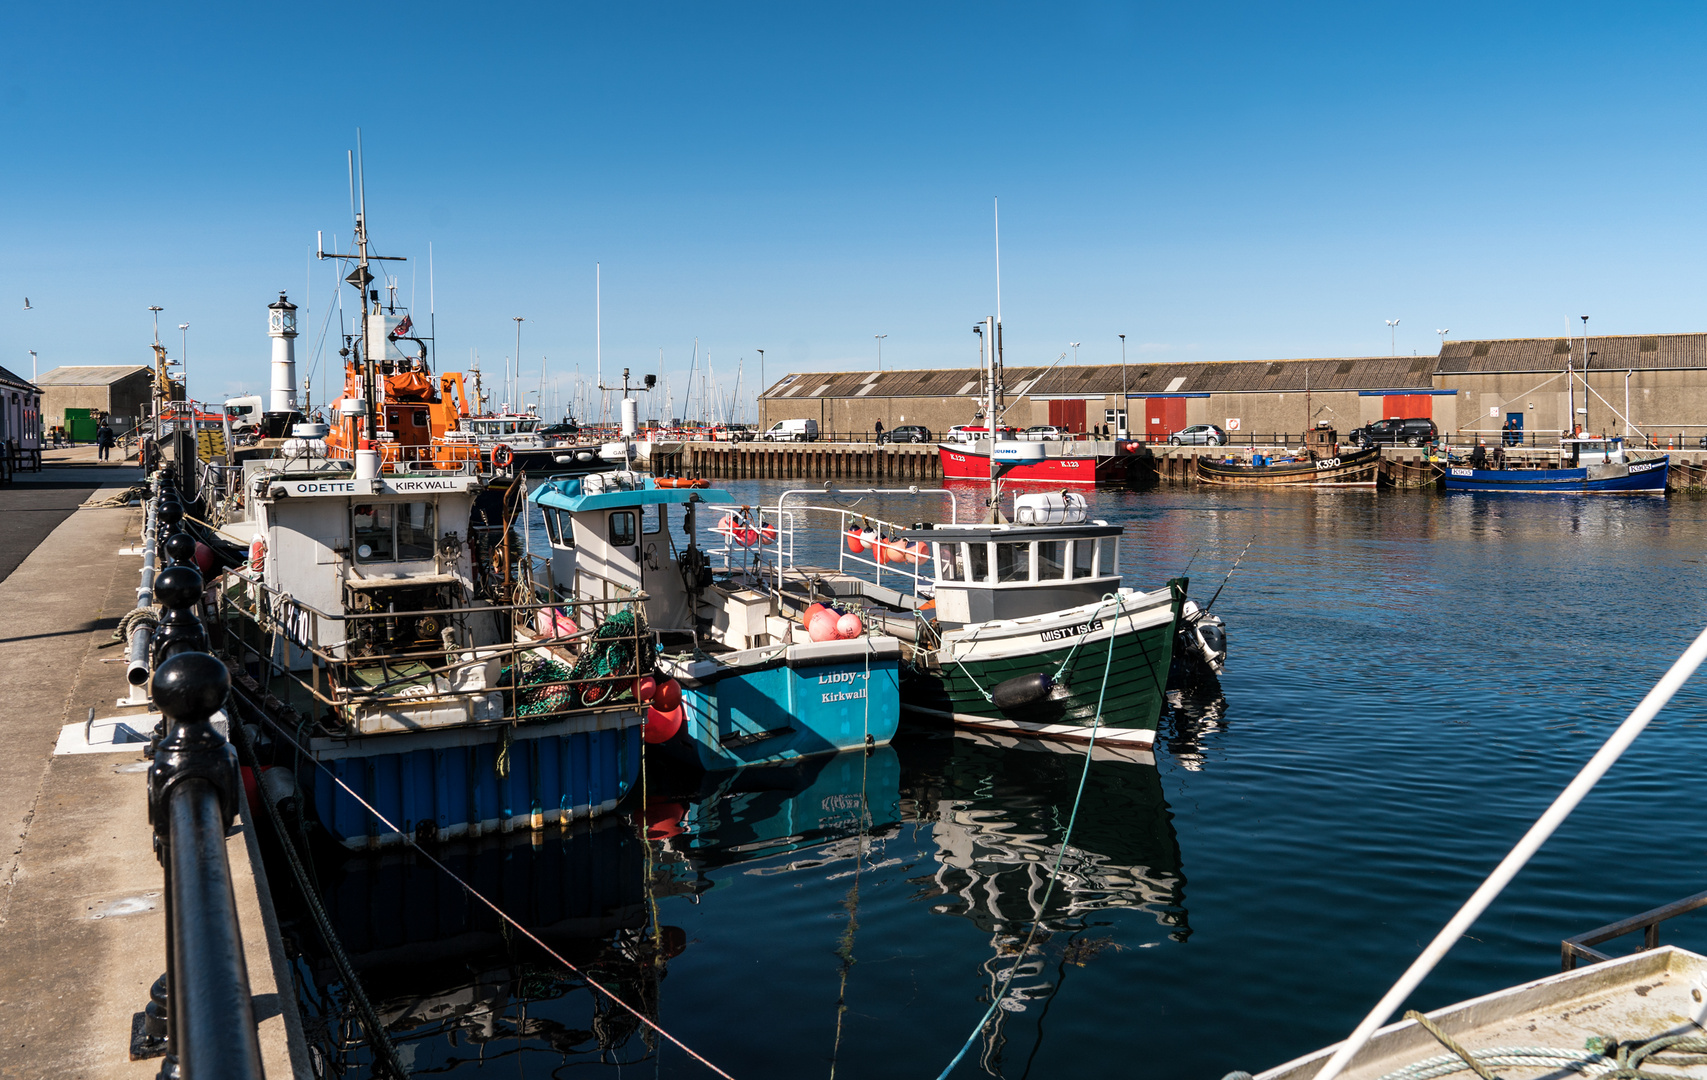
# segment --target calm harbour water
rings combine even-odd
[[[1224,493],[1166,488],[1094,495],[1093,514],[1128,526],[1121,556],[1129,585],[1154,587],[1192,561],[1193,595],[1205,600],[1247,542],[1251,549],[1215,609],[1228,621],[1231,655],[1219,692],[1182,699],[1163,721],[1153,765],[1095,760],[1063,873],[1032,954],[1018,957],[1066,824],[1083,757],[911,732],[877,753],[706,779],[648,770],[646,804],[570,838],[470,854],[458,864],[508,909],[692,1048],[737,1077],[937,1076],[976,1025],[1003,970],[1019,961],[1012,1001],[954,1074],[1041,1077],[1088,1074],[1217,1078],[1233,1067],[1256,1071],[1343,1037],[1699,630],[1707,611],[1701,567],[1707,500],[1562,499],[1341,492]],[[501,933],[429,867],[398,854],[321,870],[345,937],[413,1072],[538,1077],[632,1072],[677,1078],[712,1075],[676,1048],[663,1045],[524,940]],[[1557,971],[1559,939],[1702,889],[1698,767],[1707,685],[1687,687],[1414,998],[1424,1009]],[[1707,918],[1666,925],[1662,940],[1707,948]],[[740,499],[771,502],[783,484],[728,483]],[[364,1076],[366,1054],[356,1049],[342,1063]]]

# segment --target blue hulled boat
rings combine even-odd
[[[899,722],[899,640],[870,628],[851,638],[815,642],[779,604],[775,588],[741,561],[776,538],[724,489],[659,489],[651,478],[618,471],[547,480],[528,496],[543,513],[551,550],[547,580],[534,580],[536,595],[578,626],[580,605],[633,596],[644,614],[644,633],[658,644],[653,669],[660,684],[672,680],[681,688],[681,706],[649,714],[649,738],[672,756],[711,770],[789,762],[814,755],[889,744]],[[570,625],[518,627],[521,637],[561,637]],[[709,554],[699,545],[703,531],[708,543],[723,542]],[[709,528],[700,518],[713,510],[719,519]],[[714,570],[712,554],[724,564]]]
[[[1482,492],[1564,494],[1665,494],[1669,455],[1638,459],[1628,458],[1621,437],[1565,439],[1561,441],[1561,468],[1484,469],[1465,465],[1452,465],[1445,471],[1444,482],[1448,490]]]

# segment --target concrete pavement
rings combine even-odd
[[[137,542],[142,512],[137,508],[58,508],[63,520],[0,581],[0,762],[0,1016],[0,1078],[153,1077],[159,1060],[130,1061],[131,1024],[164,966],[162,878],[146,820],[146,763],[136,751],[53,756],[62,724],[112,714],[125,690],[124,669],[122,644],[108,644],[120,614],[134,606],[140,557],[117,554]],[[306,1076],[299,1024],[252,829],[240,821],[227,843],[267,1073],[271,1077]],[[137,469],[51,468],[9,491],[59,504],[86,479],[114,492],[136,479]],[[0,557],[28,543],[31,532],[0,532]],[[153,726],[155,716],[139,715],[129,723],[140,730]]]

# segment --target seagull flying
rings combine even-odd
[[[32,309],[30,301],[27,295],[24,299],[24,310],[30,310]]]

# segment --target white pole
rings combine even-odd
[[[1334,1080],[1355,1055],[1362,1050],[1378,1027],[1403,1003],[1509,883],[1707,657],[1707,629],[1703,631],[1669,669],[1457,913],[1327,1062],[1313,1080]]]

